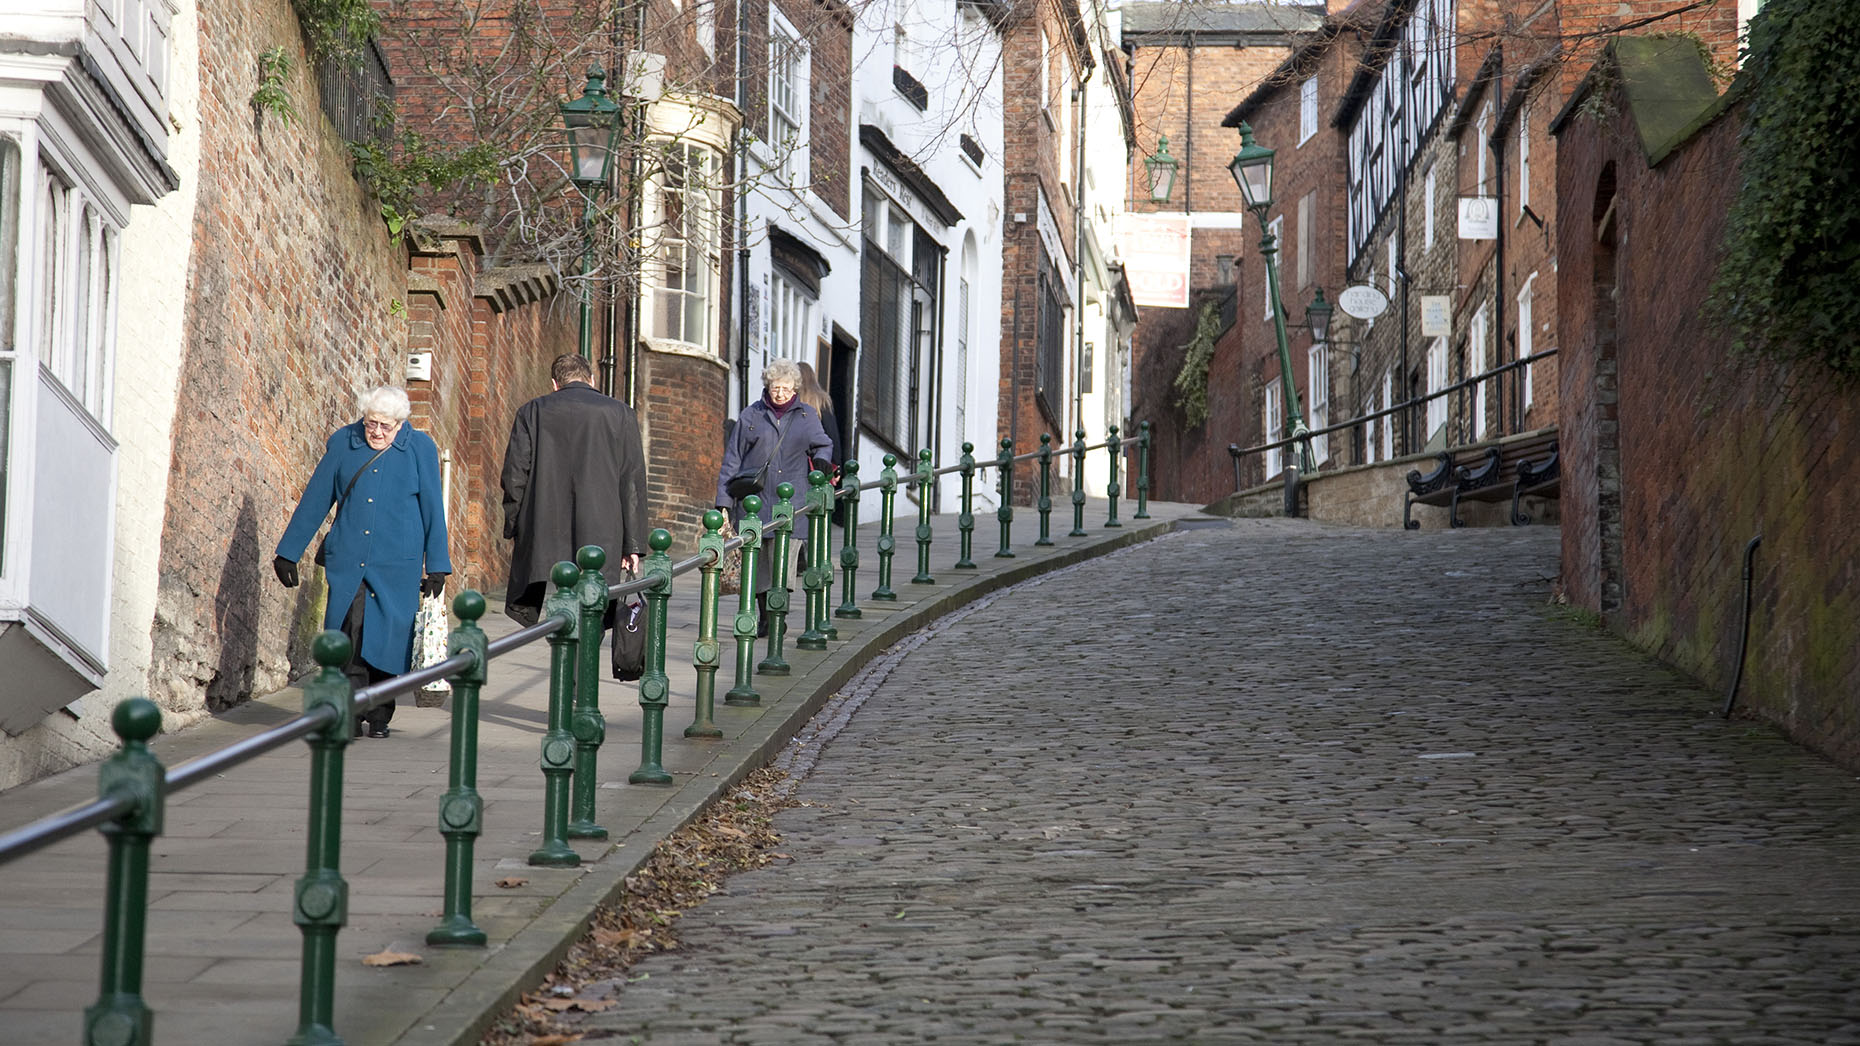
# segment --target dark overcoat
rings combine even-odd
[[[275,555],[298,562],[331,508],[355,482],[332,522],[325,544],[328,594],[324,628],[339,629],[360,587],[367,585],[360,657],[381,671],[398,675],[408,670],[422,575],[426,573],[452,573],[437,446],[430,436],[403,422],[388,449],[377,458],[359,420],[333,433],[276,548]]]
[[[572,561],[579,546],[597,544],[607,553],[606,574],[615,580],[621,556],[645,552],[645,470],[637,417],[630,406],[576,381],[524,404],[515,415],[501,475],[505,537],[513,540],[506,608],[513,618],[535,620],[527,608],[541,606],[537,585],[547,585],[551,568],[559,561]]]
[[[779,422],[785,428],[778,441],[777,421],[766,396],[743,410],[730,432],[718,480],[715,504],[726,511],[731,521],[740,521],[744,513],[741,504],[730,497],[725,488],[728,478],[741,470],[757,468],[765,461],[771,463],[761,496],[762,504],[759,516],[766,523],[771,519],[778,486],[785,482],[794,485],[794,506],[803,507],[813,460],[828,460],[834,445],[824,430],[817,411],[797,399]],[[755,592],[767,592],[776,573],[772,541],[764,541],[759,551]],[[790,557],[799,552],[805,529],[804,518],[797,513],[797,538],[790,546]]]
[[[714,504],[728,511],[733,520],[742,518],[741,506],[726,492],[727,479],[741,470],[759,468],[765,460],[771,463],[761,496],[760,518],[766,523],[771,517],[778,486],[784,482],[794,485],[796,507],[802,504],[808,488],[808,476],[814,460],[830,460],[834,443],[828,436],[815,409],[797,400],[780,423],[785,431],[778,437],[777,420],[765,397],[744,409],[730,433],[718,479]]]

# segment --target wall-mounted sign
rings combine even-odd
[[[1448,337],[1451,332],[1451,298],[1447,295],[1421,295],[1420,299],[1422,326],[1422,335],[1426,337]]]
[[[1497,205],[1494,199],[1489,197],[1463,197],[1458,200],[1458,238],[1470,240],[1487,240],[1496,239],[1498,231]]]
[[[1385,311],[1389,304],[1388,298],[1379,290],[1367,284],[1360,284],[1347,287],[1338,295],[1337,304],[1346,314],[1359,319],[1373,319]]]
[[[1185,308],[1189,305],[1190,256],[1190,225],[1187,215],[1149,214],[1125,214],[1124,219],[1124,259],[1133,299],[1137,306]]]

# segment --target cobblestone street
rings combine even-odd
[[[1860,1044],[1860,783],[1756,722],[1720,720],[1714,696],[1547,603],[1558,562],[1555,528],[1364,532],[1287,520],[1247,520],[1179,533],[998,592],[916,635],[847,686],[788,751],[803,806],[780,815],[785,861],[738,877],[679,924],[683,949],[641,963],[613,1009],[586,1018],[586,1037],[666,1043],[880,1042],[1537,1043]]]

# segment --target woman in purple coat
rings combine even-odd
[[[452,569],[447,550],[447,532],[437,448],[432,438],[405,423],[411,407],[405,390],[383,385],[359,397],[360,419],[333,433],[277,546],[273,567],[281,583],[292,588],[299,582],[298,561],[333,505],[337,510],[323,547],[328,597],[324,628],[342,630],[353,642],[352,660],[344,670],[358,687],[406,672],[410,662],[414,621],[422,594],[438,595]],[[368,711],[357,723],[358,736],[365,727],[369,737],[386,737],[395,706],[391,700]]]

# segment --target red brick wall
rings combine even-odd
[[[1818,364],[1780,365],[1734,354],[1702,315],[1701,304],[1715,272],[1725,210],[1737,182],[1737,116],[1719,119],[1654,170],[1647,167],[1623,100],[1606,123],[1574,119],[1562,132],[1558,175],[1562,373],[1564,591],[1573,604],[1602,610],[1609,626],[1716,690],[1727,686],[1739,641],[1740,574],[1745,543],[1758,534],[1749,653],[1738,703],[1847,765],[1860,767],[1860,653],[1851,628],[1860,605],[1860,454],[1851,435],[1860,422],[1860,391],[1839,389]],[[1611,278],[1596,232],[1612,170],[1616,250]],[[1611,282],[1619,288],[1614,341],[1610,344],[1604,302]],[[1618,424],[1619,476],[1610,475],[1607,447]],[[1609,401],[1618,369],[1618,405]]]
[[[723,456],[725,404],[728,391],[728,373],[716,360],[675,353],[642,351],[646,392],[640,409],[648,467],[648,526],[668,528],[675,540],[674,551],[694,549],[704,511],[714,507],[716,486]]]
[[[271,577],[272,550],[331,430],[356,418],[354,395],[369,385],[398,380],[404,366],[405,320],[394,309],[406,292],[405,252],[388,237],[377,208],[351,174],[348,152],[321,117],[311,78],[293,77],[286,85],[302,118],[287,124],[268,116],[257,120],[249,102],[258,52],[276,44],[297,48],[301,33],[288,5],[208,2],[199,7],[201,157],[198,202],[189,264],[184,358],[180,370],[150,679],[152,696],[171,708],[219,708],[286,681],[292,659],[303,664],[302,622],[317,622],[321,594],[310,585],[286,591]]]

